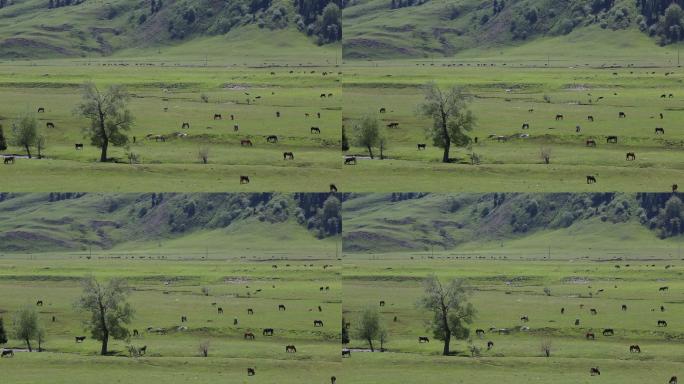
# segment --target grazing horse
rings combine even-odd
[[[678,184],[673,184],[672,187],[672,192],[675,193],[678,189]]]
[[[590,340],[595,340],[595,334],[593,332],[589,332],[585,334],[585,337],[587,340],[592,339]]]
[[[75,150],[83,150],[84,146],[82,143],[76,143],[75,146]]]
[[[586,175],[587,184],[589,184],[596,183],[597,181],[595,177],[596,176],[589,175],[587,177]]]
[[[476,335],[480,337],[483,337],[485,333],[486,332],[482,329],[477,329],[476,331]]]
[[[279,111],[276,111],[276,117],[279,118],[281,117],[279,116],[281,116]]]
[[[529,123],[523,123],[521,129],[529,129]]]
[[[429,343],[429,338],[424,336],[419,336],[418,339],[419,343]]]
[[[220,114],[214,114],[214,115],[213,119],[216,120],[222,120],[222,115]]]
[[[660,311],[663,312],[665,311],[665,308],[662,304],[660,307]]]
[[[247,146],[252,147],[253,145],[252,141],[248,139],[242,139],[240,143],[241,146]]]
[[[613,336],[614,334],[614,330],[610,328],[607,328],[602,331],[603,336]]]
[[[422,143],[421,143],[417,144],[417,146],[418,150],[422,150],[420,149],[425,150],[426,148],[426,144]]]
[[[255,374],[255,369],[253,368],[247,368],[247,375],[250,376],[254,376]]]
[[[379,302],[379,306],[382,307],[386,306],[385,305],[385,301],[383,300],[382,300]]]
[[[250,182],[249,176],[240,176],[240,184],[249,184]]]
[[[321,132],[320,128],[318,127],[311,127],[310,129],[310,133],[313,134],[320,134]]]
[[[50,128],[54,129],[55,127],[54,123],[50,122],[47,122],[46,124],[46,128],[50,129]]]
[[[285,305],[281,304],[278,306],[278,310],[281,311],[286,311],[286,309]]]
[[[326,98],[327,95],[325,93],[321,93],[323,94],[320,94],[320,98]]]
[[[145,345],[138,350],[139,354],[144,355],[146,354],[147,346]]]
[[[330,184],[330,192],[335,193],[338,191],[338,190],[335,184]]]
[[[223,314],[224,312],[222,307],[218,307],[217,311],[218,313],[219,314]]]
[[[623,311],[627,311],[627,305],[623,304],[621,307],[622,312]]]
[[[248,308],[247,310],[247,314],[249,315],[253,315],[253,313],[254,313],[252,308]]]
[[[628,161],[637,159],[636,158],[636,156],[634,152],[627,152],[626,155],[626,160]]]
[[[588,139],[587,141],[586,139],[586,146],[589,147],[596,147],[597,145],[596,141],[592,139]]]
[[[618,141],[618,137],[616,136],[607,136],[606,138],[606,142],[609,143],[617,143]]]
[[[297,351],[295,346],[293,345],[287,345],[286,348],[286,353],[296,353]]]
[[[526,315],[524,315],[520,317],[520,321],[524,322],[528,322],[529,320],[528,316]]]
[[[677,384],[678,381],[677,376],[672,376],[669,381],[669,384]]]
[[[37,113],[43,113],[45,112],[45,108],[43,107],[39,107],[37,111]]]
[[[351,357],[351,351],[348,349],[346,348],[342,350],[342,358],[349,357]]]
[[[591,314],[593,315],[597,315],[597,310],[595,308],[591,308],[590,311]]]
[[[321,117],[321,113],[319,112],[317,112],[317,118],[320,119]]]
[[[565,309],[563,306],[561,309],[561,314],[564,314],[565,310]]]
[[[244,339],[248,340],[254,340],[255,338],[255,337],[254,333],[250,332],[246,332],[245,334],[244,332]]]
[[[188,129],[190,128],[190,124],[187,122],[183,122],[182,125],[182,129]]]
[[[321,320],[314,320],[313,323],[314,327],[323,327],[323,321]]]
[[[590,375],[593,376],[599,375],[601,374],[599,368],[597,367],[594,367],[590,368]]]
[[[277,143],[278,141],[278,137],[275,135],[271,135],[266,138],[267,142],[272,143]]]
[[[181,316],[181,322],[187,322],[187,316]]]
[[[38,300],[36,303],[36,306],[41,306],[41,307],[43,306],[43,302],[42,300]]]
[[[557,114],[555,117],[556,122],[557,121],[565,119],[563,118],[565,117],[561,114]]]
[[[658,320],[657,322],[657,326],[660,327],[667,327],[667,322],[664,320]]]
[[[659,114],[660,119],[663,119],[664,117],[664,116],[662,112],[660,113]]]
[[[387,123],[387,127],[391,129],[396,128],[398,128],[399,124],[398,122],[392,122],[388,124]]]
[[[655,130],[655,134],[664,134],[664,128],[660,127],[656,127]]]
[[[630,353],[641,353],[641,349],[640,349],[639,345],[630,345],[629,349]]]
[[[580,324],[580,319],[576,319],[574,323],[575,326],[579,326]]]
[[[344,163],[346,165],[356,165],[357,163],[356,157],[354,156],[347,156],[346,158],[345,156]]]
[[[0,358],[9,357],[14,357],[14,351],[10,349],[8,350],[2,350],[1,355],[0,353]]]
[[[274,332],[274,329],[272,328],[265,328],[262,333],[263,336],[273,336]]]
[[[76,336],[75,338],[75,342],[78,343],[82,343],[86,338],[86,336]]]
[[[331,384],[336,384],[336,378],[335,376],[331,376],[330,381],[331,379]]]
[[[14,164],[15,162],[15,157],[13,156],[8,156],[4,158],[4,163],[5,165],[10,164]]]
[[[283,159],[286,160],[294,160],[294,156],[293,152],[284,152],[283,155]]]
[[[136,329],[134,329],[133,332],[133,336],[139,336],[139,331]]]
[[[619,113],[618,117],[621,118],[626,118],[626,114],[623,112],[619,112]]]
[[[666,292],[670,289],[669,288],[668,286],[662,286],[664,287],[660,287],[659,290],[661,292]]]
[[[595,121],[594,120],[594,117],[592,115],[588,115],[590,116],[587,116],[587,120],[591,122]]]
[[[379,113],[386,113],[386,108],[382,107],[381,109],[380,107]]]
[[[234,326],[238,325],[238,318],[234,318],[233,325],[236,325]]]
[[[239,125],[237,124],[236,123],[233,127],[234,132],[238,132],[239,130]]]

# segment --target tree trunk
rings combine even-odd
[[[27,338],[25,339],[29,352],[32,352],[32,349],[29,338]]]
[[[31,159],[32,158],[29,145],[25,145],[25,148],[29,159]]]
[[[371,159],[373,159],[373,155],[371,146],[366,147],[368,148],[369,155]]]
[[[107,154],[109,139],[106,132],[105,125],[105,116],[100,107],[99,112],[99,120],[102,139],[101,155],[100,162],[107,162]]]
[[[372,343],[372,339],[368,339],[369,346],[371,350],[371,352],[374,352],[374,348]]]
[[[107,157],[108,143],[108,139],[105,138],[103,141],[101,151],[101,155],[100,162],[107,162]]]
[[[450,345],[451,333],[449,329],[447,329],[445,333],[444,343],[443,354],[444,356],[448,356],[450,353]]]
[[[443,163],[449,163],[450,161],[449,157],[450,147],[451,143],[448,131],[447,122],[447,118],[446,114],[442,111],[442,119],[441,123],[442,127],[442,132],[444,143]]]
[[[101,355],[106,355],[108,351],[108,341],[109,335],[107,331],[103,332],[102,346],[101,349]]]

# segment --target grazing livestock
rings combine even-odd
[[[293,345],[287,345],[286,348],[286,353],[296,353],[297,351],[295,346]]]
[[[664,320],[658,320],[657,322],[657,326],[660,327],[667,327],[667,322]]]
[[[585,334],[585,338],[588,340],[595,340],[595,334],[593,332],[589,332]]]
[[[139,336],[139,331],[136,329],[134,329],[133,332],[133,336],[135,337]]]
[[[262,333],[263,336],[273,336],[274,332],[274,329],[272,328],[265,328]]]
[[[351,352],[350,350],[345,348],[345,349],[342,350],[342,358],[349,357],[351,357]]]
[[[281,311],[286,311],[286,309],[285,305],[281,304],[278,306],[278,310]]]
[[[217,308],[218,315],[219,314],[223,314],[224,312],[222,307],[221,307]]]
[[[249,176],[240,176],[240,184],[249,184],[250,182]]]
[[[597,145],[596,141],[592,139],[588,139],[587,141],[586,139],[586,146],[589,147],[596,147]]]
[[[639,345],[630,345],[629,349],[630,353],[641,353],[641,349],[640,349]]]
[[[321,119],[319,118],[321,118],[321,113],[319,112],[317,112],[317,118]]]
[[[556,121],[559,121],[564,119],[564,116],[561,114],[557,114],[555,118]]]
[[[662,286],[664,287],[660,287],[659,290],[661,292],[666,292],[670,289],[669,288],[668,286]]]
[[[320,128],[318,127],[311,127],[310,129],[310,133],[313,134],[320,134],[321,132]]]
[[[255,337],[254,333],[250,332],[246,332],[245,334],[244,332],[244,339],[247,340],[254,340],[255,338]]]
[[[476,335],[480,337],[483,337],[485,333],[486,332],[482,329],[477,329],[476,331]]]
[[[357,163],[356,157],[354,156],[347,156],[346,158],[345,156],[344,163],[346,165],[356,165]]]
[[[664,134],[664,128],[660,127],[656,127],[655,130],[655,134]]]
[[[233,325],[236,325],[234,326],[238,325],[238,318],[234,318]]]
[[[521,129],[529,129],[529,123],[523,123]]]
[[[677,384],[678,381],[677,376],[672,376],[669,381],[668,384]]]
[[[335,376],[331,376],[331,384],[336,384],[336,378]]]
[[[83,150],[84,146],[82,143],[76,143],[75,146],[75,150]]]
[[[614,334],[614,330],[610,328],[607,328],[602,331],[603,336],[613,336]]]
[[[247,375],[250,376],[254,376],[255,374],[255,369],[253,368],[247,368]]]
[[[252,141],[248,139],[242,139],[240,143],[241,146],[247,146],[252,147],[253,145]]]
[[[213,119],[216,120],[222,120],[222,115],[220,114],[214,114],[214,115]]]
[[[138,351],[140,355],[144,355],[146,354],[147,346],[145,345],[142,347],[141,347]]]
[[[597,310],[595,308],[591,308],[590,311],[591,314],[593,315],[597,315]]]
[[[561,309],[561,314],[564,314],[565,310],[565,309],[563,306]]]
[[[37,111],[37,113],[43,113],[45,112],[45,108],[43,107],[39,107]]]
[[[1,355],[0,353],[0,358],[9,357],[14,357],[14,351],[10,349],[8,350],[2,350]]]
[[[238,132],[239,130],[239,125],[237,124],[236,123],[233,127],[234,132]]]
[[[86,338],[86,336],[76,336],[75,338],[75,342],[78,343],[82,343]]]
[[[429,343],[429,338],[424,336],[420,336],[418,337],[419,343]]]
[[[335,184],[330,184],[330,191],[331,193],[335,193],[339,191],[338,190]]]
[[[36,306],[41,306],[41,307],[43,306],[43,302],[42,300],[38,300],[36,303]]]
[[[323,327],[323,321],[321,320],[314,320],[313,323],[314,327]]]
[[[661,312],[664,312],[665,311],[665,307],[661,305],[660,308]]]
[[[589,184],[596,183],[597,181],[595,177],[596,176],[589,175],[587,177],[586,175],[587,184]]]
[[[599,375],[601,374],[599,368],[597,367],[594,367],[590,368],[590,375],[593,376]]]
[[[266,138],[267,142],[272,143],[277,143],[278,141],[278,137],[275,135],[271,135]]]
[[[618,141],[618,137],[616,136],[607,136],[606,138],[606,142],[609,143],[617,143]]]
[[[425,150],[426,148],[426,144],[422,143],[421,143],[417,144],[417,146],[418,150],[422,150],[420,149]]]
[[[637,159],[636,158],[636,156],[634,152],[627,152],[626,155],[626,160],[628,161]]]
[[[190,128],[190,124],[187,122],[183,122],[182,125],[182,129],[188,129]]]
[[[385,301],[383,300],[382,300],[379,302],[379,306],[382,307],[386,306],[385,305]]]
[[[621,307],[622,312],[623,311],[627,311],[627,305],[623,304]]]
[[[394,128],[398,128],[399,124],[400,123],[394,122],[390,122],[392,123],[387,124],[387,127],[391,129]]]
[[[382,107],[381,109],[380,107],[379,113],[386,113],[386,108]]]
[[[588,115],[590,116],[587,116],[587,120],[591,122],[595,121],[594,120],[594,117],[592,115]]]
[[[283,160],[294,160],[294,156],[293,152],[284,152],[283,155]]]
[[[673,184],[672,187],[672,192],[675,193],[678,189],[678,184]]]
[[[626,118],[626,114],[623,112],[619,112],[619,113],[618,117],[621,118]]]
[[[252,308],[248,308],[247,310],[247,314],[249,315],[253,315],[253,313],[254,313]]]
[[[319,312],[322,312],[322,308],[320,305],[317,307]]]
[[[660,120],[661,119],[665,118],[664,117],[663,113],[659,113]]]
[[[50,128],[54,129],[55,127],[54,123],[50,122],[47,122],[46,124],[46,128],[50,129]]]
[[[276,117],[279,118],[281,117],[279,116],[281,116],[279,111],[276,111]]]
[[[580,324],[580,319],[576,319],[574,323],[575,326],[579,326]]]
[[[520,321],[524,322],[528,322],[529,320],[528,316],[527,315],[523,315],[522,317],[521,315]]]
[[[13,156],[8,156],[4,158],[4,163],[5,165],[10,164],[14,164],[15,162],[15,157]]]
[[[56,316],[53,315],[51,319],[53,323],[56,322]]]

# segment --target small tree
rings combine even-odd
[[[387,138],[385,135],[381,135],[379,139],[378,138],[378,143],[380,154],[380,159],[383,160],[384,160],[384,150],[386,149],[387,145]]]
[[[201,146],[198,151],[198,157],[200,161],[204,164],[206,164],[208,163],[209,153],[209,147],[205,146]]]
[[[200,343],[199,348],[200,355],[203,357],[208,357],[208,353],[210,344],[210,341],[209,340],[205,340]]]
[[[540,152],[540,157],[545,163],[546,164],[550,164],[551,153],[551,149],[548,147],[541,147]]]
[[[42,352],[43,351],[42,346],[45,340],[45,332],[44,328],[40,327],[39,327],[36,335],[36,339],[38,343],[38,352]]]
[[[3,151],[7,149],[7,141],[5,137],[3,127],[1,123],[0,125],[0,151]]]
[[[108,351],[108,343],[110,337],[121,340],[129,337],[129,331],[123,325],[129,324],[133,316],[133,310],[126,300],[130,290],[123,279],[112,279],[105,286],[92,277],[88,277],[82,281],[83,294],[75,305],[78,309],[89,313],[90,317],[84,324],[91,332],[93,338],[102,342],[101,355],[106,355]]]
[[[444,342],[443,355],[450,355],[450,342],[452,337],[459,339],[467,339],[469,335],[469,329],[465,326],[471,323],[475,315],[475,310],[471,303],[467,302],[470,291],[463,280],[457,279],[452,280],[447,286],[443,286],[439,280],[434,274],[424,280],[424,296],[419,300],[418,306],[434,313],[431,323],[434,337]]]
[[[33,115],[27,114],[22,116],[16,121],[14,123],[12,128],[14,144],[25,148],[28,157],[31,158],[30,147],[35,146],[38,136],[37,120]]]
[[[361,119],[359,124],[356,128],[356,135],[355,137],[356,145],[367,148],[370,158],[373,159],[373,155],[372,148],[378,145],[381,136],[380,132],[379,123],[376,118],[370,116],[366,116]]]
[[[38,157],[40,160],[43,156],[42,153],[46,146],[46,136],[41,134],[40,133],[36,139],[36,148],[38,153]]]
[[[9,341],[8,340],[6,332],[4,326],[3,318],[0,317],[0,345],[5,344]]]
[[[443,149],[443,157],[442,162],[447,163],[451,161],[449,155],[451,145],[465,146],[471,141],[465,132],[470,131],[475,127],[475,119],[472,113],[468,108],[469,97],[464,92],[462,88],[457,87],[453,87],[445,91],[441,89],[434,83],[430,83],[425,86],[425,99],[418,109],[420,115],[433,119],[433,126],[428,129],[428,135],[432,137],[434,145]]]
[[[357,323],[356,330],[356,334],[357,338],[364,340],[367,342],[372,352],[374,351],[373,340],[378,339],[382,328],[380,322],[380,317],[378,311],[372,307],[366,307],[362,312],[360,318]]]
[[[26,343],[29,352],[32,352],[31,340],[37,339],[41,331],[38,321],[38,315],[35,309],[30,306],[26,306],[19,311],[16,316],[14,322],[14,332],[16,337]]]
[[[110,87],[103,93],[92,83],[88,82],[82,86],[82,102],[75,108],[75,113],[90,120],[90,127],[86,128],[85,133],[91,140],[91,144],[101,149],[100,162],[108,161],[107,152],[110,144],[117,146],[127,145],[128,139],[124,132],[129,131],[133,123],[133,117],[127,106],[130,96],[123,86],[115,85]]]
[[[552,344],[550,339],[544,338],[546,339],[542,339],[541,344],[541,350],[545,357],[550,357],[552,349]]]
[[[389,335],[387,329],[384,327],[382,327],[379,333],[378,337],[380,344],[380,351],[383,352],[385,351],[384,344],[386,344],[388,340]]]

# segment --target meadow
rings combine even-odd
[[[543,191],[669,191],[684,175],[681,160],[684,147],[684,134],[678,127],[684,121],[682,95],[682,73],[677,65],[675,48],[653,48],[647,56],[645,48],[652,44],[646,37],[628,33],[619,38],[615,33],[599,33],[592,29],[559,38],[541,39],[527,45],[464,51],[455,57],[372,61],[348,60],[344,62],[343,123],[352,146],[346,154],[358,156],[358,165],[344,167],[348,190],[399,191]],[[452,148],[453,163],[441,164],[442,150],[434,146],[425,131],[432,127],[432,120],[419,115],[418,107],[424,99],[423,85],[432,81],[444,89],[453,86],[462,86],[471,98],[470,108],[476,119],[476,128],[467,134],[478,141],[467,148]],[[384,150],[385,160],[369,161],[366,149],[354,145],[354,127],[362,116],[377,117],[387,139]],[[541,156],[542,149],[550,154],[550,163],[546,165]],[[588,185],[585,178],[594,175],[598,183]],[[607,143],[607,136],[618,136],[618,143]],[[636,160],[626,160],[627,152],[634,152]],[[587,147],[586,140],[595,140],[597,147]],[[664,134],[655,133],[657,127],[664,128]],[[616,42],[612,45],[604,40],[612,37]],[[418,144],[426,144],[426,150],[416,148]],[[563,120],[556,120],[556,114],[563,114]],[[627,117],[619,118],[619,112],[624,112]],[[472,154],[479,159],[473,163]],[[587,45],[596,44],[590,51]],[[526,122],[530,129],[522,129]]]
[[[340,158],[341,87],[339,69],[323,60],[292,62],[285,60],[276,65],[248,57],[241,64],[206,56],[208,61],[195,62],[175,56],[171,51],[163,59],[132,57],[100,59],[46,60],[31,62],[3,62],[0,67],[0,121],[7,137],[11,139],[11,124],[21,114],[33,114],[38,120],[39,132],[47,137],[42,159],[18,158],[14,166],[3,166],[3,191],[165,191],[325,191],[339,178]],[[113,84],[123,84],[132,95],[129,107],[135,119],[134,126],[127,134],[131,142],[125,147],[110,147],[109,156],[116,162],[98,163],[99,151],[83,133],[88,121],[74,114],[74,109],[81,99],[79,85],[91,80],[101,89]],[[23,155],[24,149],[11,145],[5,153]],[[199,156],[200,149],[208,151],[208,164],[203,164]],[[295,160],[285,160],[283,152],[293,152]],[[242,175],[250,177],[250,184],[239,184]],[[276,135],[277,143],[267,142],[266,137]],[[135,155],[139,160],[130,165],[129,154]],[[242,140],[251,140],[252,146],[241,146]],[[319,127],[320,134],[311,131],[311,127]],[[165,141],[156,141],[155,136],[164,136]],[[77,150],[75,144],[84,144],[83,150]],[[213,119],[219,113],[223,119]]]
[[[550,261],[541,255],[508,248],[492,254],[485,250],[468,252],[450,251],[379,254],[345,254],[343,269],[343,318],[351,323],[351,358],[344,359],[344,380],[358,383],[447,381],[459,383],[499,381],[509,383],[633,383],[638,382],[667,383],[671,376],[682,375],[684,368],[681,340],[684,328],[679,320],[684,314],[681,260],[662,253],[641,252],[637,249],[619,257],[602,248],[588,254],[570,248]],[[453,278],[465,278],[472,288],[471,300],[477,311],[469,339],[452,341],[453,356],[441,356],[441,343],[433,338],[427,324],[432,315],[416,306],[423,292],[421,282],[429,274],[436,274],[443,282]],[[366,343],[353,337],[353,330],[360,311],[367,306],[377,307],[389,334],[385,352],[368,353]],[[551,342],[551,357],[545,357],[540,347],[543,340]],[[590,376],[589,367],[600,367],[601,376]],[[614,328],[615,336],[602,336],[604,328]],[[641,353],[630,353],[629,348],[633,344],[640,345]],[[429,336],[430,343],[418,343],[418,336]],[[480,355],[471,356],[470,346],[478,347]],[[595,332],[596,340],[585,339],[586,332]],[[667,327],[657,327],[657,320],[667,320]],[[508,328],[511,334],[499,334],[496,329]],[[475,335],[475,329],[485,329],[483,337]],[[669,286],[669,292],[659,292],[660,286]],[[521,322],[522,315],[529,316],[529,322]],[[487,349],[487,341],[493,341],[493,348]],[[379,300],[385,300],[385,306],[379,307]],[[592,308],[597,310],[596,316],[589,313]],[[620,310],[623,304],[628,306],[626,311]],[[580,325],[575,325],[575,319],[580,319]]]
[[[341,307],[340,267],[333,254],[310,249],[276,254],[259,251],[175,251],[163,248],[153,251],[117,251],[90,253],[3,254],[0,258],[0,312],[9,328],[13,314],[19,308],[43,299],[44,305],[37,308],[40,322],[47,332],[42,353],[17,352],[13,358],[3,358],[1,362],[4,382],[29,383],[47,378],[56,383],[83,383],[100,380],[104,375],[117,381],[160,380],[171,383],[222,381],[265,383],[296,383],[305,378],[311,382],[327,382],[340,371],[339,348],[339,330]],[[126,340],[110,341],[112,354],[105,357],[98,356],[99,344],[82,328],[86,315],[73,307],[81,292],[79,281],[88,274],[100,279],[125,278],[133,289],[129,300],[136,313],[129,328],[139,330],[139,335]],[[144,357],[130,358],[127,345],[148,346]],[[199,344],[209,340],[209,357],[200,357]],[[11,338],[5,348],[24,348],[21,341]],[[165,335],[147,332],[148,327],[168,329]],[[262,336],[262,328],[274,328],[274,336]],[[254,332],[256,338],[252,341],[243,339],[244,332]],[[296,345],[297,353],[285,353],[287,344]],[[87,336],[83,343],[74,343],[74,336]],[[313,327],[313,320],[323,320],[324,327]],[[247,377],[247,368],[255,368],[256,376]],[[278,311],[279,304],[286,305],[286,311]],[[253,309],[254,315],[247,315],[247,308]],[[187,322],[181,323],[181,316],[188,316]],[[218,314],[217,307],[223,308],[224,314]]]

